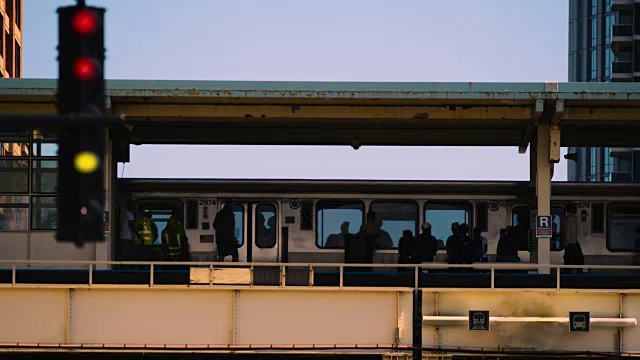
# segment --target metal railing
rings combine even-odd
[[[368,274],[372,277],[390,275],[394,275],[407,278],[413,273],[413,286],[401,285],[392,287],[415,289],[420,288],[420,275],[445,274],[451,276],[462,277],[470,275],[490,275],[490,287],[480,286],[476,288],[496,289],[496,279],[497,275],[510,275],[509,271],[522,272],[550,277],[555,275],[555,289],[561,290],[561,277],[572,274],[563,274],[563,269],[580,269],[596,275],[620,277],[620,274],[601,273],[597,270],[622,270],[631,271],[635,274],[640,274],[640,266],[624,265],[566,265],[523,263],[493,263],[471,264],[428,263],[420,264],[386,264],[382,263],[366,264],[324,263],[277,263],[255,262],[247,263],[235,262],[182,262],[156,261],[152,262],[132,261],[78,261],[56,260],[0,260],[0,272],[11,270],[11,283],[0,280],[0,286],[18,286],[28,284],[71,284],[66,282],[22,283],[18,282],[18,274],[22,271],[28,272],[41,271],[88,271],[88,281],[82,285],[88,286],[105,285],[114,285],[110,283],[94,284],[95,272],[110,273],[126,271],[148,273],[148,282],[132,284],[126,282],[120,285],[137,285],[145,287],[207,285],[202,283],[192,283],[190,278],[189,282],[169,285],[160,285],[155,282],[156,272],[181,268],[185,271],[189,269],[190,275],[196,269],[208,269],[210,273],[208,284],[210,287],[220,285],[214,281],[214,272],[226,269],[248,269],[248,282],[226,283],[222,285],[247,285],[251,287],[262,285],[256,281],[256,269],[263,268],[279,269],[276,276],[273,272],[269,273],[278,277],[277,283],[270,283],[265,286],[292,287],[316,287],[315,281],[318,269],[327,268],[334,270],[328,274],[338,275],[338,283],[334,287],[342,289],[346,287],[376,287],[376,283],[369,285],[345,285],[345,276]],[[306,270],[307,279],[298,285],[287,285],[287,271],[295,268],[302,269],[302,279]],[[377,272],[370,270],[366,273],[358,272],[357,268],[383,269],[388,271]],[[115,267],[138,267],[131,269],[112,269]],[[412,269],[408,271],[395,272],[397,268]],[[98,266],[111,267],[111,269],[97,270]],[[431,272],[445,269],[451,272]],[[478,271],[480,272],[465,272],[465,270]],[[329,287],[332,285],[318,285],[324,287]],[[453,285],[441,287],[457,287]]]

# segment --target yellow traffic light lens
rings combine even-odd
[[[99,160],[97,155],[92,152],[84,151],[77,154],[74,159],[74,168],[80,173],[85,174],[89,174],[95,172],[99,165]]]

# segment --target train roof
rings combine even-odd
[[[272,193],[276,194],[289,193],[330,194],[352,193],[371,194],[432,194],[483,195],[512,195],[526,197],[529,193],[529,181],[449,181],[427,180],[361,180],[339,179],[185,179],[135,178],[119,178],[117,184],[119,192],[219,192],[250,193]],[[640,184],[610,183],[590,183],[552,182],[552,196],[640,196]]]

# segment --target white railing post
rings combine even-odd
[[[342,289],[343,289],[343,281],[344,269],[344,265],[341,264],[339,267],[339,288]]]
[[[89,286],[90,288],[93,284],[93,264],[89,264]]]
[[[313,264],[310,263],[309,266],[309,287],[313,287],[314,279],[314,273]]]
[[[495,288],[495,268],[492,266],[490,270],[491,270],[491,279],[490,277],[491,283],[491,289],[494,290]]]
[[[556,289],[559,290],[560,290],[561,286],[561,273],[560,268],[556,268]]]
[[[254,264],[253,261],[250,265],[250,287],[253,287],[254,285],[254,272],[255,274],[254,268]]]
[[[416,265],[414,269],[414,289],[418,289],[419,287],[419,265]]]
[[[16,264],[12,264],[12,285],[15,286],[16,284]]]
[[[153,287],[154,285],[154,265],[152,262],[150,265],[150,287]]]

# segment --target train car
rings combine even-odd
[[[488,242],[488,262],[495,261],[497,244],[502,230],[511,225],[522,229],[518,255],[522,262],[536,262],[537,244],[535,238],[536,201],[528,182],[444,181],[287,180],[241,179],[212,180],[182,179],[118,179],[117,215],[119,219],[116,232],[126,225],[127,204],[133,205],[132,212],[137,219],[143,210],[150,210],[160,233],[174,210],[178,213],[188,236],[192,260],[214,261],[216,248],[215,233],[212,224],[224,198],[232,200],[241,262],[307,262],[340,263],[345,260],[340,232],[357,232],[368,211],[373,211],[382,222],[381,228],[388,234],[387,246],[376,251],[374,263],[397,263],[397,245],[404,229],[419,233],[421,224],[426,221],[432,224],[433,234],[439,241],[440,249],[434,261],[446,262],[445,244],[453,222],[466,223],[472,228],[480,227]],[[566,204],[575,204],[578,211],[578,238],[587,264],[618,265],[635,265],[640,244],[640,184],[566,183],[552,184],[552,208],[553,233],[550,246],[552,264],[563,264],[562,227]],[[117,260],[123,259],[124,243],[118,239],[113,252]],[[160,239],[156,239],[160,261]]]

